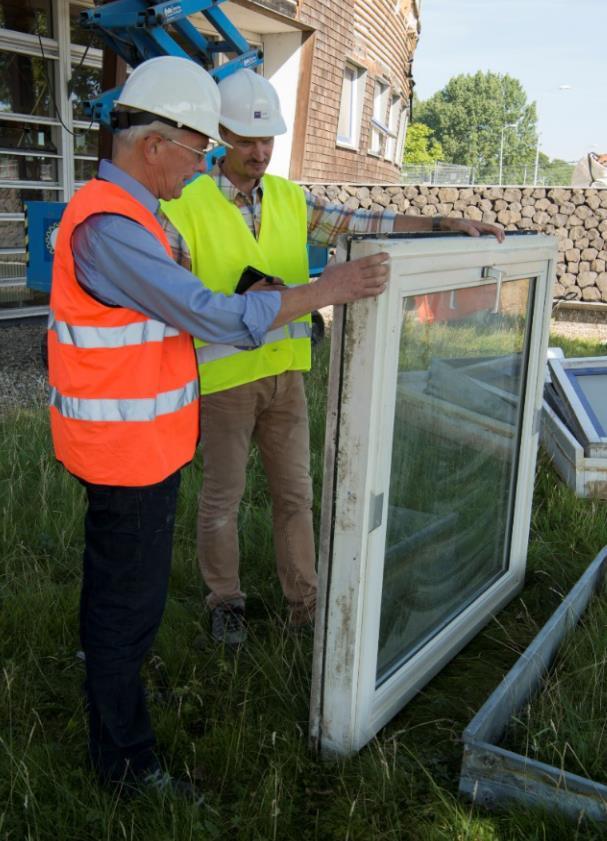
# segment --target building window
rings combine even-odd
[[[402,166],[407,128],[408,126],[409,111],[407,106],[405,106],[400,117],[400,123],[398,132],[396,156],[395,164],[396,162],[399,167]]]
[[[48,37],[53,37],[52,25],[51,0],[12,0],[0,0],[0,28]]]
[[[76,186],[95,176],[97,168],[98,144],[98,124],[90,120],[84,110],[83,101],[97,97],[102,92],[101,79],[102,71],[100,63],[95,64],[86,62],[91,50],[83,62],[74,63],[76,57],[72,51],[72,66],[71,89],[73,128],[74,181]]]
[[[33,292],[25,288],[25,250],[24,201],[67,201],[73,194],[75,187],[95,173],[97,156],[97,127],[87,118],[76,100],[94,95],[99,91],[102,60],[100,42],[78,26],[80,10],[92,6],[92,1],[71,3],[67,0],[0,0],[0,307],[22,304],[32,300]],[[10,300],[2,292],[5,280],[12,290]],[[72,81],[72,107],[68,107],[68,84]]]
[[[357,149],[359,144],[360,126],[365,76],[365,70],[347,62],[344,70],[337,135],[337,145]]]
[[[88,120],[84,109],[84,102],[98,96],[102,93],[102,88],[101,79],[102,71],[101,67],[96,67],[82,64],[77,64],[72,66],[71,84],[73,119],[90,122],[90,117]]]
[[[397,95],[392,95],[390,102],[388,117],[388,125],[389,133],[386,140],[385,157],[392,162],[396,162],[396,155],[398,143],[399,118],[401,110],[401,98]]]
[[[0,111],[17,113],[25,115],[32,115],[50,117],[54,115],[49,91],[48,80],[53,72],[52,61],[44,60],[38,56],[0,50]]]
[[[374,87],[373,102],[373,114],[371,122],[371,127],[368,151],[371,155],[381,156],[384,150],[385,141],[386,137],[389,133],[389,127],[387,123],[387,118],[389,89],[387,84],[381,81],[377,80]]]

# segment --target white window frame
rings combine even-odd
[[[47,61],[50,75],[55,91],[59,91],[61,82],[60,66],[61,60],[59,42],[59,15],[57,4],[53,1],[51,8],[55,37],[51,38],[42,35],[39,41],[38,36],[16,30],[0,29],[0,49],[10,53],[27,55]],[[64,133],[61,129],[59,120],[54,117],[43,115],[22,114],[16,111],[0,112],[0,120],[7,122],[16,122],[29,125],[47,125],[56,130],[58,153],[32,153],[31,156],[53,158],[57,160],[57,179],[52,181],[35,181],[6,178],[0,179],[0,190],[22,189],[55,193],[57,201],[65,198],[63,176],[65,168],[63,157]],[[25,217],[23,212],[0,212],[0,223],[17,222],[24,222]],[[22,255],[26,252],[22,247],[11,247],[6,249],[0,244],[1,254]],[[0,155],[9,157],[20,153],[9,148],[4,148]]]
[[[577,377],[592,372],[603,375],[607,373],[607,360],[603,357],[587,357],[583,358],[561,359],[555,358],[548,361],[553,385],[564,401],[568,410],[568,417],[579,441],[583,446],[587,457],[594,458],[604,458],[607,450],[607,435],[599,420],[595,415],[593,405],[577,385]]]
[[[360,133],[366,76],[366,70],[350,60],[345,63],[340,100],[340,109],[336,131],[336,146],[344,148],[358,150],[360,139]],[[345,85],[347,73],[352,73],[350,93],[350,123],[348,135],[339,135],[339,123],[342,109],[347,91]]]
[[[397,148],[395,162],[399,167],[402,167],[406,137],[409,120],[409,105],[405,104],[401,113],[397,141]]]
[[[53,159],[58,163],[57,179],[52,181],[22,181],[6,178],[0,179],[0,189],[24,189],[51,192],[55,194],[54,200],[68,202],[82,182],[75,181],[75,160],[97,160],[97,155],[80,155],[76,151],[72,132],[78,129],[98,130],[98,124],[73,119],[72,105],[66,93],[73,66],[80,64],[86,48],[70,42],[70,0],[52,0],[51,7],[54,34],[52,38],[44,36],[39,40],[37,36],[16,30],[0,29],[0,49],[9,52],[29,55],[48,61],[53,88],[61,120],[54,116],[41,116],[11,112],[0,112],[0,120],[35,125],[47,125],[56,129],[58,153],[27,151],[28,156]],[[102,50],[92,48],[87,53],[82,66],[102,68]],[[0,222],[24,221],[24,213],[0,213]],[[0,156],[10,156],[24,154],[18,150],[7,149],[0,150]],[[89,8],[94,4],[88,0],[76,0],[73,5]],[[13,253],[24,254],[24,249],[9,249]]]
[[[26,55],[48,61],[50,74],[54,85],[57,85],[57,71],[59,55],[58,44],[56,40],[45,37],[40,38],[44,54],[40,51],[40,43],[37,36],[14,30],[0,29],[0,49],[5,52]],[[0,112],[0,119],[4,122],[17,122],[30,125],[47,125],[52,127],[59,128],[60,124],[56,118],[43,115],[22,114],[17,111]],[[60,173],[58,172],[56,181],[21,181],[4,178],[0,180],[0,189],[22,188],[48,190],[61,190]],[[61,160],[62,154],[45,153],[42,149],[40,152],[28,152],[31,157],[56,158]],[[19,151],[7,147],[0,150],[0,155],[5,156],[20,155]],[[1,219],[5,214],[0,214]]]
[[[396,164],[397,161],[397,155],[399,131],[402,110],[402,98],[397,92],[393,91],[389,97],[388,120],[388,127],[389,131],[386,137],[385,148],[385,159]]]
[[[388,112],[388,107],[390,99],[390,85],[385,79],[377,79],[374,81],[373,98],[373,110],[370,124],[368,148],[368,154],[375,157],[380,157],[384,154],[386,137],[390,134],[390,129],[386,121]]]
[[[435,673],[439,671],[522,586],[525,568],[551,306],[551,292],[557,252],[555,239],[541,235],[530,237],[509,237],[504,245],[489,237],[352,238],[349,253],[342,241],[338,249],[338,261],[386,250],[390,253],[391,278],[385,295],[336,309],[332,340],[319,563],[319,592],[313,668],[310,728],[311,740],[324,756],[346,755],[362,748]],[[507,570],[379,686],[376,681],[387,515],[379,526],[373,529],[373,503],[382,494],[388,499],[403,299],[413,296],[495,284],[495,266],[502,281],[535,277],[529,322],[527,385],[522,418]],[[483,280],[487,266],[494,275]]]
[[[88,52],[84,61],[81,63],[82,56],[84,48],[82,48],[77,45],[72,45],[71,52],[71,58],[70,75],[76,67],[87,67],[95,69],[102,69],[102,51],[91,48]],[[78,152],[77,148],[76,137],[72,135],[73,161],[73,177],[74,191],[87,182],[76,178],[75,165],[76,161],[92,161],[96,162],[98,159],[98,154],[83,154]],[[69,106],[71,127],[74,132],[79,130],[84,131],[99,132],[99,123],[96,121],[77,119],[73,116],[72,104],[70,100]]]

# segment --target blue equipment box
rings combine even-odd
[[[49,293],[51,286],[52,268],[56,239],[60,221],[67,203],[62,202],[33,201],[25,201],[26,249],[27,254],[26,277],[26,283],[29,288],[37,291]]]

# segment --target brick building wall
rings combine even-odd
[[[298,21],[314,30],[310,52],[309,97],[305,125],[301,129],[305,134],[293,174],[303,180],[331,180],[399,182],[400,160],[393,162],[368,153],[369,145],[375,81],[380,80],[388,86],[388,103],[394,95],[400,98],[399,117],[408,106],[411,94],[410,67],[418,35],[418,6],[415,0],[376,0],[372,4],[366,0],[300,0],[297,13]],[[364,92],[357,149],[344,148],[337,143],[337,134],[345,61],[352,62],[364,71]],[[305,94],[300,83],[299,97]]]

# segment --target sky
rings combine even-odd
[[[537,103],[541,151],[553,158],[575,161],[590,151],[607,154],[607,0],[421,0],[421,35],[414,59],[413,71],[418,97],[423,100],[443,88],[453,75],[491,71],[512,76],[521,82],[529,100]]]

